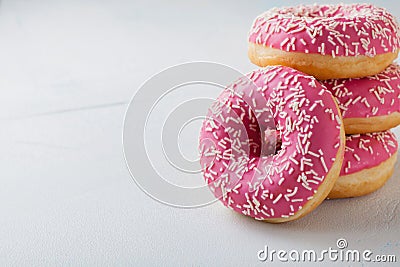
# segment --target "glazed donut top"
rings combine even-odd
[[[340,150],[341,142],[341,120],[339,112],[331,93],[314,78],[291,68],[279,66],[270,66],[265,69],[256,70],[248,75],[246,79],[242,78],[224,90],[210,109],[206,120],[204,121],[200,136],[200,160],[205,178],[211,190],[225,205],[238,212],[259,219],[289,217],[302,208],[314,195],[332,167]],[[275,154],[263,154],[263,147],[271,135],[263,132],[275,132],[270,128],[276,124],[276,134],[281,144]]]
[[[379,54],[384,54],[390,52],[396,52],[400,45],[399,34],[399,27],[395,18],[384,9],[367,4],[344,4],[340,5],[302,5],[294,7],[282,8],[274,8],[256,18],[249,34],[249,41],[254,43],[289,52],[314,53],[323,55],[340,56],[357,56],[362,55],[372,57]]]
[[[388,159],[398,151],[398,143],[395,135],[390,131],[386,131],[384,132],[353,135],[346,136],[345,156],[340,175],[348,175],[369,168],[375,167]]]
[[[400,112],[400,66],[396,64],[393,64],[379,74],[362,78],[342,79],[337,79],[321,81],[333,94],[337,99],[343,118],[366,118],[376,116],[388,115],[395,112]]]

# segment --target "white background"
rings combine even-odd
[[[131,97],[147,78],[169,66],[195,60],[213,61],[229,65],[243,72],[247,72],[255,68],[246,57],[247,33],[254,17],[272,6],[307,3],[311,1],[236,1],[111,1],[12,1],[3,0],[0,6],[0,158],[0,265],[29,266],[71,265],[76,266],[110,265],[117,266],[170,266],[187,265],[220,266],[224,265],[239,266],[266,265],[257,261],[257,252],[266,245],[273,249],[325,249],[336,246],[336,240],[341,237],[346,238],[351,249],[371,249],[376,254],[396,254],[400,262],[400,174],[398,162],[395,174],[382,190],[368,196],[349,200],[326,201],[311,214],[298,221],[277,225],[262,223],[231,212],[218,203],[197,209],[177,209],[158,203],[139,190],[130,176],[125,164],[122,151],[122,130],[124,113]],[[400,17],[400,6],[394,1],[373,1]],[[189,145],[196,148],[197,136]]]

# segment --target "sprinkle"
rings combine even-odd
[[[282,194],[279,194],[272,203],[275,204],[282,198]]]
[[[323,157],[321,155],[320,159],[323,167],[326,173],[327,171],[328,173],[328,169],[325,163],[325,161]]]

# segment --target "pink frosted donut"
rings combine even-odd
[[[275,223],[293,220],[303,216],[317,207],[327,195],[333,186],[339,174],[343,158],[345,137],[338,108],[332,95],[313,77],[287,67],[279,66],[271,66],[265,69],[252,72],[225,89],[209,110],[207,119],[203,123],[200,135],[200,161],[205,179],[214,195],[221,200],[223,204],[237,212],[257,219]],[[268,151],[263,148],[277,145],[277,150]]]
[[[346,143],[345,154],[340,176],[331,192],[329,193],[328,198],[343,198],[360,196],[368,194],[377,190],[382,187],[387,180],[392,176],[394,170],[394,166],[397,158],[398,144],[397,140],[394,134],[388,130],[384,132],[352,135],[346,137]]]
[[[399,29],[396,19],[384,9],[367,4],[341,4],[337,5],[304,5],[282,8],[274,8],[258,16],[253,23],[249,35],[249,57],[252,62],[260,66],[275,65],[283,65],[295,68],[321,79],[328,79],[362,77],[379,73],[389,65],[397,56],[400,44]]]
[[[332,93],[336,97],[343,117],[346,134],[354,134],[384,131],[395,127],[400,124],[400,66],[396,64],[392,64],[382,72],[376,75],[360,78],[332,80],[321,81]]]

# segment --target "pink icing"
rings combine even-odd
[[[209,110],[208,116],[203,125],[200,136],[201,163],[205,180],[214,194],[228,207],[240,213],[259,219],[289,217],[299,210],[314,196],[333,164],[339,150],[341,122],[333,97],[316,79],[291,68],[279,66],[270,67],[252,72],[224,90]],[[274,154],[264,153],[262,140],[270,140],[275,134],[280,137],[280,149]],[[272,129],[276,124],[276,132]]]
[[[396,64],[393,64],[379,74],[362,78],[331,80],[321,81],[332,93],[338,101],[343,118],[366,118],[378,116],[388,115],[395,112],[400,112],[400,66]]]
[[[372,57],[378,54],[382,54],[390,52],[394,52],[399,48],[400,42],[398,33],[399,27],[394,17],[384,9],[367,4],[342,4],[340,5],[302,5],[293,7],[281,8],[274,8],[257,17],[253,23],[249,36],[250,42],[289,52],[316,53],[316,54],[336,56],[356,56],[363,55]]]
[[[377,166],[388,159],[398,151],[398,143],[395,135],[390,131],[384,131],[386,132],[364,134],[360,135],[351,135],[346,137],[346,144],[344,160],[341,171],[341,176],[352,174],[368,168],[371,168]]]

